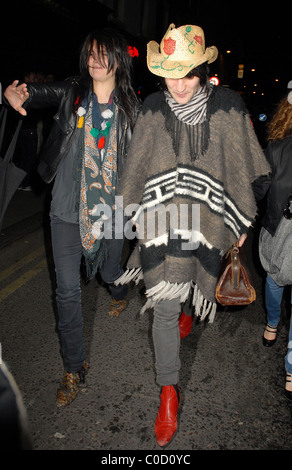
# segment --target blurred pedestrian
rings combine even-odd
[[[20,391],[13,376],[5,363],[1,359],[0,364],[0,437],[1,447],[3,451],[20,450],[32,450],[32,443],[27,413]]]
[[[254,188],[257,199],[261,200],[267,194],[265,213],[261,221],[262,225],[259,242],[259,251],[262,264],[267,273],[265,285],[265,302],[267,313],[267,322],[263,336],[263,345],[269,348],[275,344],[281,315],[281,304],[285,286],[291,290],[292,278],[291,254],[292,250],[292,221],[286,222],[283,218],[283,213],[286,208],[286,215],[292,219],[292,105],[286,97],[281,100],[273,117],[268,126],[268,145],[265,152],[267,159],[271,166],[271,172],[267,177],[262,177],[254,183]],[[292,317],[291,315],[289,332],[288,349],[285,358],[286,379],[285,392],[287,397],[292,401]],[[282,223],[287,224],[288,236]],[[292,304],[292,291],[291,298]]]
[[[58,323],[65,369],[65,375],[57,395],[57,404],[61,406],[68,405],[76,396],[87,371],[82,328],[80,273],[81,256],[85,258],[88,278],[92,279],[98,271],[109,289],[112,298],[109,314],[117,316],[126,306],[127,287],[113,285],[123,271],[120,264],[123,241],[123,230],[116,234],[114,207],[115,195],[123,168],[132,131],[139,108],[139,104],[131,84],[131,61],[126,40],[115,30],[106,28],[89,34],[83,44],[80,56],[80,77],[74,77],[63,82],[20,84],[16,81],[6,89],[4,94],[11,106],[23,115],[28,114],[23,106],[38,108],[49,106],[58,106],[53,127],[40,156],[39,172],[44,181],[49,183],[55,178],[50,212],[53,250],[57,282],[56,296],[59,316]],[[105,214],[104,207],[112,208],[111,214]],[[112,237],[106,237],[102,234],[112,231]]]
[[[180,367],[180,337],[189,334],[193,322],[192,311],[202,320],[208,318],[213,322],[216,310],[215,289],[223,255],[237,239],[242,246],[256,213],[256,205],[251,184],[258,176],[269,173],[269,167],[253,130],[248,113],[239,95],[231,90],[211,85],[208,74],[208,65],[216,60],[218,52],[215,46],[205,48],[204,32],[199,26],[187,25],[177,28],[172,23],[163,38],[160,45],[154,41],[149,42],[147,48],[147,64],[150,71],[161,78],[163,90],[147,96],[136,124],[120,189],[125,210],[129,204],[137,204],[137,212],[133,219],[138,231],[138,246],[130,258],[128,265],[129,271],[118,281],[122,284],[130,279],[137,280],[143,276],[148,300],[144,308],[154,307],[153,336],[156,364],[157,383],[161,386],[161,401],[155,424],[155,433],[158,444],[163,447],[168,444],[177,430],[177,416],[181,397],[178,383]],[[159,224],[160,209],[165,217],[164,224]],[[146,232],[150,224],[152,235]],[[168,213],[163,213],[163,207]]]

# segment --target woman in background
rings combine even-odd
[[[254,188],[257,200],[262,199],[267,192],[267,203],[265,213],[261,221],[262,225],[259,244],[260,259],[267,274],[265,288],[265,301],[267,313],[267,322],[263,337],[263,344],[267,347],[273,346],[277,337],[277,330],[280,319],[282,298],[285,285],[292,284],[292,265],[276,267],[281,257],[275,253],[281,254],[283,250],[279,236],[281,229],[280,223],[289,198],[292,194],[292,105],[286,97],[280,101],[268,128],[268,145],[265,153],[271,168],[270,175],[259,179],[255,184]],[[286,380],[285,393],[288,399],[292,400],[292,328],[290,319],[290,326],[288,346],[288,350],[285,358]],[[285,248],[285,256],[291,253],[292,245],[289,249]]]

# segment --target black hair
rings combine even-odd
[[[202,87],[209,84],[209,68],[207,62],[206,62],[202,64],[201,64],[194,68],[184,77],[182,78],[188,78],[190,79],[196,76],[200,79],[200,84]],[[167,89],[167,88],[164,77],[163,77],[160,84],[162,88],[163,89]]]
[[[201,86],[205,86],[207,83],[209,79],[209,68],[207,62],[201,64],[190,71],[186,76],[188,78],[192,78],[195,76],[199,78],[200,80],[200,84]]]
[[[138,101],[137,97],[131,83],[132,59],[128,51],[128,45],[126,40],[123,35],[113,28],[105,28],[90,32],[85,39],[80,52],[79,65],[81,76],[81,82],[83,89],[83,97],[91,85],[92,79],[88,70],[88,60],[96,40],[98,57],[101,63],[104,63],[104,53],[107,53],[108,69],[109,73],[117,63],[117,68],[115,76],[116,92],[119,102],[125,112],[130,123],[132,126],[135,118],[133,108],[133,102]]]

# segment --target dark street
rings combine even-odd
[[[86,227],[78,191],[98,186],[101,173],[97,171],[92,185],[85,178],[83,151],[90,146],[84,136],[99,136],[92,148],[98,148],[99,163],[110,154],[113,169],[109,179],[113,193],[120,191],[119,170],[129,166],[124,195],[131,190],[137,195],[144,187],[155,181],[182,162],[190,173],[184,141],[188,135],[191,165],[197,165],[199,144],[210,160],[198,162],[199,170],[223,189],[222,209],[209,187],[204,197],[210,198],[204,230],[219,238],[206,246],[213,257],[202,256],[204,263],[220,267],[223,235],[211,222],[216,206],[220,215],[227,213],[227,195],[243,221],[237,230],[236,237],[247,231],[256,211],[251,184],[260,175],[265,176],[270,172],[264,155],[269,139],[268,130],[278,99],[292,95],[291,5],[280,1],[271,7],[261,2],[246,2],[239,6],[227,1],[157,0],[77,0],[17,0],[1,7],[1,18],[11,27],[0,30],[0,111],[7,107],[7,119],[0,159],[4,156],[24,107],[28,112],[22,123],[14,155],[14,163],[28,174],[16,187],[0,232],[0,365],[7,367],[20,395],[28,425],[28,450],[40,451],[25,455],[44,464],[49,451],[86,451],[93,464],[138,466],[142,463],[153,465],[196,465],[199,450],[219,464],[219,460],[235,456],[236,465],[253,451],[292,451],[291,419],[292,404],[285,395],[285,365],[291,310],[289,295],[283,295],[281,319],[274,347],[263,347],[262,337],[266,323],[264,299],[265,273],[259,260],[258,245],[260,218],[253,222],[244,247],[257,299],[246,307],[219,307],[213,323],[194,322],[190,335],[180,341],[181,368],[179,384],[182,398],[179,415],[179,429],[167,448],[159,447],[154,432],[154,425],[160,403],[160,389],[156,382],[155,354],[152,335],[153,309],[139,314],[145,302],[143,282],[130,284],[127,308],[117,317],[108,315],[111,297],[98,275],[88,283],[82,281],[82,307],[85,348],[89,369],[85,386],[68,407],[56,407],[56,392],[64,373],[57,326],[56,285],[49,218],[52,187],[57,180],[55,216],[66,222],[78,221],[82,232]],[[169,70],[179,74],[181,65],[174,53],[181,42],[170,37],[181,24],[185,29],[182,45],[195,24],[195,31],[185,47],[190,62],[184,76],[168,75]],[[66,245],[73,259],[72,224],[65,236],[55,235],[54,253],[67,277],[72,277],[79,295],[79,262],[74,270],[56,255],[60,240]],[[87,35],[104,27],[114,28],[125,37],[125,44],[120,38],[114,52],[98,39],[84,41]],[[10,454],[19,447],[7,430],[3,416],[0,431],[0,449]],[[144,257],[154,263],[149,274],[158,273],[160,241]],[[74,308],[80,306],[69,292],[64,302],[72,331]],[[151,98],[139,116],[140,104],[162,85],[166,89],[162,99]],[[128,151],[131,132],[138,115],[140,119],[134,151]],[[193,121],[186,121],[185,106],[189,103],[202,114]],[[185,81],[185,87],[167,98],[170,84]],[[175,268],[179,267],[174,282],[180,285],[179,275],[188,273],[173,256]],[[132,245],[126,240],[123,251],[123,265],[128,260]],[[216,275],[206,272],[206,281],[201,273],[199,282],[206,287],[211,276],[215,286]],[[123,44],[125,61],[121,62],[114,55]],[[183,188],[182,197],[193,197],[194,191],[188,179],[189,193]],[[148,66],[151,41],[154,48],[152,70]],[[172,99],[164,119],[161,111],[167,99]],[[257,208],[260,214],[267,200],[263,194]],[[75,462],[76,453],[62,452],[65,457]],[[172,187],[158,185],[158,196]],[[76,228],[75,234],[81,256],[80,232]],[[273,465],[271,452],[264,452],[268,464]],[[162,136],[170,131],[172,143]],[[95,211],[96,196],[88,213]],[[175,118],[178,107],[184,116]],[[173,344],[167,329],[166,342]],[[7,408],[5,395],[0,408]],[[255,133],[260,145],[250,139]],[[86,178],[93,177],[86,166]],[[38,171],[45,161],[44,174]],[[110,29],[111,42],[116,35]],[[189,49],[195,40],[197,49]],[[116,277],[104,280],[112,284]],[[96,56],[102,64],[94,65]],[[212,60],[206,58],[212,49]],[[187,281],[195,282],[192,274]],[[213,283],[210,289],[213,300]]]
[[[21,392],[28,416],[33,450],[99,450],[102,457],[112,451],[142,450],[157,453],[161,452],[155,441],[153,429],[159,401],[159,389],[155,382],[154,357],[151,333],[151,310],[140,318],[139,311],[144,302],[140,292],[142,285],[130,287],[128,308],[117,318],[108,317],[109,294],[96,280],[83,287],[84,327],[87,355],[90,366],[87,385],[68,408],[58,409],[55,402],[56,391],[62,372],[54,300],[54,274],[48,239],[48,230],[44,231],[39,211],[43,202],[31,192],[17,192],[7,213],[6,220],[11,222],[11,210],[16,218],[17,211],[14,206],[20,207],[25,198],[30,211],[27,219],[23,210],[18,221],[2,230],[0,266],[1,286],[0,294],[2,358],[12,373]],[[246,250],[257,294],[257,301],[248,307],[219,311],[213,324],[195,324],[189,337],[182,340],[181,349],[182,367],[180,383],[182,394],[182,406],[178,433],[166,452],[204,450],[291,450],[291,408],[283,394],[285,381],[284,361],[288,332],[288,321],[284,304],[278,340],[273,348],[264,348],[261,340],[265,321],[262,294],[262,279],[254,252],[255,236],[251,236],[246,243]],[[10,243],[11,232],[15,239]]]

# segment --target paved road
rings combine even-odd
[[[154,359],[151,331],[152,312],[148,311],[143,317],[138,316],[142,304],[141,285],[131,287],[128,308],[117,318],[108,317],[109,294],[96,280],[87,285],[83,284],[84,328],[87,355],[90,365],[87,386],[68,408],[60,409],[55,406],[55,392],[63,371],[56,331],[54,293],[54,274],[50,250],[48,228],[35,228],[31,222],[32,231],[22,232],[12,243],[4,243],[0,251],[0,311],[2,356],[18,384],[28,415],[33,448],[37,450],[100,450],[106,456],[112,451],[142,450],[154,454],[162,454],[156,443],[153,432],[154,422],[159,404],[159,389],[155,382]],[[285,380],[284,363],[288,331],[288,322],[285,305],[283,303],[283,317],[277,343],[272,349],[263,348],[261,340],[265,319],[262,298],[262,273],[256,262],[252,237],[245,245],[257,293],[257,301],[250,306],[240,309],[218,311],[215,323],[195,325],[190,336],[182,341],[181,350],[182,367],[180,382],[182,398],[179,432],[167,450],[171,453],[200,450],[292,450],[291,423],[291,408],[283,394]]]

